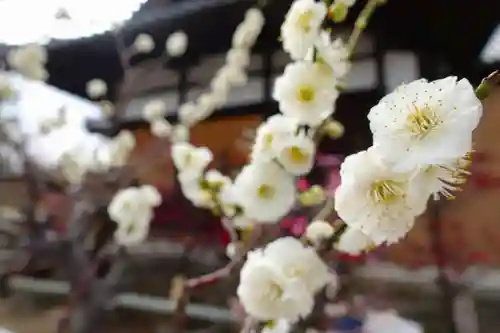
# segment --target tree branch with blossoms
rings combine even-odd
[[[281,28],[282,46],[293,60],[275,82],[273,97],[279,104],[280,113],[267,119],[258,130],[248,163],[233,180],[217,170],[208,168],[213,159],[213,153],[206,147],[196,147],[187,142],[190,128],[207,118],[226,102],[230,89],[246,83],[251,50],[264,25],[264,16],[260,8],[250,8],[235,32],[224,65],[216,74],[208,90],[197,99],[178,106],[179,124],[172,125],[165,119],[166,107],[162,101],[152,101],[142,110],[152,132],[164,142],[172,141],[171,156],[178,171],[177,176],[183,194],[194,206],[212,211],[231,235],[232,242],[228,248],[229,263],[215,272],[185,280],[177,302],[174,322],[177,332],[185,329],[186,307],[193,289],[209,286],[237,272],[239,276],[237,295],[247,315],[243,331],[259,330],[265,333],[282,333],[305,329],[315,311],[322,306],[326,288],[335,289],[338,283],[336,273],[329,268],[333,252],[364,253],[377,246],[397,243],[412,229],[416,218],[426,210],[428,201],[443,197],[452,198],[466,180],[472,144],[472,134],[482,115],[481,99],[498,83],[498,72],[483,81],[476,93],[468,81],[451,77],[431,82],[420,80],[402,85],[386,96],[369,111],[368,118],[373,136],[373,146],[346,158],[340,169],[341,183],[334,195],[327,196],[321,187],[315,186],[303,191],[296,189],[297,178],[308,174],[314,166],[319,141],[326,134],[335,136],[342,132],[340,124],[332,119],[341,84],[350,70],[350,58],[375,9],[385,1],[368,0],[347,42],[332,38],[330,24],[343,22],[355,0],[318,1],[296,0],[292,4]],[[57,166],[69,187],[73,205],[64,245],[68,248],[66,262],[72,287],[72,308],[66,322],[74,332],[93,332],[100,318],[113,299],[123,268],[121,259],[127,248],[141,244],[147,238],[154,209],[162,202],[158,190],[151,186],[133,184],[126,163],[135,142],[131,133],[122,131],[117,137],[86,152],[76,149],[59,156]],[[113,231],[105,235],[105,243],[114,241],[120,248],[117,254],[119,259],[104,278],[97,276],[100,253],[88,253],[84,243],[100,208],[106,208],[105,218],[112,221]],[[301,237],[274,237],[277,224],[293,210],[297,204],[318,209]],[[95,191],[95,197],[83,193],[89,177],[114,174],[119,174],[110,191]],[[184,35],[178,35],[166,45],[170,55],[180,56],[187,47]],[[140,34],[132,46],[139,52],[149,52],[155,47],[150,35]],[[96,99],[105,95],[107,87],[101,79],[88,82],[88,95]],[[45,73],[39,64],[24,71],[25,75],[43,77]],[[238,231],[251,235],[245,240],[238,237]],[[121,65],[127,70],[129,60]],[[128,52],[120,43],[119,50]],[[334,214],[339,218],[330,223]]]

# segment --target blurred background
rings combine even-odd
[[[54,111],[66,98],[84,103],[72,110],[85,118],[85,130],[113,137],[122,129],[132,130],[138,142],[130,160],[140,182],[157,186],[163,194],[163,204],[156,211],[150,242],[140,249],[129,269],[118,307],[106,315],[107,332],[170,332],[172,308],[166,300],[175,296],[177,283],[186,277],[210,271],[226,263],[225,250],[228,238],[217,219],[193,207],[180,194],[168,149],[158,149],[158,139],[150,133],[149,124],[142,119],[142,110],[149,101],[160,99],[168,106],[168,119],[175,122],[178,106],[199,96],[209,84],[211,78],[223,63],[235,28],[255,2],[246,0],[131,0],[109,1],[85,0],[0,0],[0,59],[5,59],[9,50],[20,45],[39,42],[47,48],[49,77],[45,84],[58,89],[52,94],[40,88],[25,87],[37,92],[22,102],[23,113],[27,118]],[[375,308],[395,309],[403,316],[422,323],[428,333],[496,333],[500,328],[500,179],[500,92],[486,100],[483,120],[475,134],[475,151],[469,181],[458,197],[423,215],[405,241],[366,256],[342,256],[339,265],[345,277],[344,293],[361,297],[363,302]],[[355,51],[352,68],[337,104],[335,118],[345,126],[345,133],[341,138],[324,140],[320,148],[323,158],[306,181],[334,187],[338,176],[338,163],[345,156],[370,146],[371,135],[365,118],[372,105],[400,84],[422,77],[430,80],[452,75],[468,78],[475,86],[500,65],[500,0],[389,0],[375,14]],[[277,105],[271,98],[273,83],[290,60],[281,49],[279,30],[291,0],[267,0],[263,5],[266,23],[252,53],[248,83],[231,91],[228,102],[211,117],[191,130],[191,143],[211,147],[218,167],[227,173],[236,172],[246,161],[254,131],[261,121],[277,112]],[[59,320],[68,308],[68,287],[59,274],[53,256],[46,256],[30,265],[8,283],[1,282],[0,325],[17,333],[56,332]],[[1,171],[0,198],[3,215],[0,238],[2,272],[6,272],[23,234],[16,225],[16,213],[28,197],[21,167],[10,154]],[[197,332],[234,332],[236,318],[233,299],[235,280],[200,290],[192,299],[197,305],[188,312],[188,329]],[[64,195],[50,188],[38,198],[40,219],[46,222],[47,233],[58,233],[65,225]],[[187,51],[180,57],[165,57],[165,43],[170,34],[181,31],[188,37]],[[86,91],[87,82],[96,78],[104,80],[108,88],[105,97],[91,103]],[[153,38],[154,46],[148,54],[129,53],[138,35],[145,32]],[[358,1],[347,20],[336,28],[339,36],[347,36],[364,1]],[[332,320],[331,332],[352,331],[357,325]],[[116,115],[111,119],[101,112],[104,101],[114,103]],[[15,117],[18,110],[14,107],[2,111],[3,120]],[[54,140],[38,155],[49,154],[50,147],[63,144]],[[283,227],[299,228],[294,220]],[[191,249],[186,258],[185,246]]]

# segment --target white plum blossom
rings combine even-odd
[[[315,61],[320,67],[320,73],[325,75],[332,85],[335,85],[336,81],[346,76],[351,66],[349,59],[349,53],[341,38],[338,38],[332,41],[330,33],[323,30],[314,45],[317,52]],[[311,57],[313,52],[310,49]]]
[[[234,181],[234,194],[238,203],[243,209],[244,213],[248,218],[265,223],[276,223],[281,218],[287,214],[292,207],[296,198],[296,192],[295,183],[293,177],[276,164],[272,162],[266,163],[256,163],[250,164],[244,167]]]
[[[133,246],[141,243],[146,239],[149,232],[150,221],[153,216],[153,209],[161,204],[161,196],[155,188],[149,185],[145,185],[140,187],[131,187],[118,191],[113,198],[108,206],[108,213],[111,219],[118,224],[115,233],[115,240],[119,245],[126,246]]]
[[[416,182],[423,188],[423,192],[431,195],[434,200],[438,200],[441,195],[449,199],[455,199],[454,192],[460,191],[460,186],[466,182],[467,177],[470,173],[467,169],[471,161],[470,154],[468,154],[461,158],[450,160],[448,162],[437,165],[431,165],[423,167],[416,172]]]
[[[291,6],[281,27],[281,36],[284,50],[289,54],[293,60],[304,60],[309,50],[313,45],[318,37],[321,25],[327,13],[327,8],[323,1],[305,0],[296,0]]]
[[[277,138],[276,148],[277,160],[287,172],[297,176],[304,175],[310,172],[314,164],[315,159],[316,147],[313,139],[303,133],[299,133],[296,135],[289,136],[285,139],[281,138]]]
[[[180,142],[172,145],[171,151],[174,164],[178,170],[179,178],[190,179],[195,179],[200,177],[213,158],[212,152],[207,147],[197,147],[185,142]]]
[[[308,246],[304,246],[298,239],[291,237],[282,237],[268,244],[264,250],[265,257],[275,261],[277,266],[282,270],[284,275],[291,279],[298,279],[306,285],[307,289],[310,293],[314,294],[326,285],[331,279],[331,274],[326,265],[317,254],[315,248]]]
[[[188,45],[188,36],[182,31],[178,31],[173,33],[167,38],[167,40],[165,45],[167,53],[167,54],[173,57],[178,57],[182,55],[186,52]]]
[[[216,205],[215,198],[210,190],[206,187],[201,178],[183,177],[182,174],[179,178],[182,194],[195,206],[200,208],[213,209]]]
[[[144,33],[142,33],[138,35],[134,41],[133,45],[136,51],[140,53],[149,53],[154,49],[155,45],[154,39],[151,35]]]
[[[107,93],[107,84],[101,79],[96,78],[87,82],[86,87],[86,92],[89,97],[93,99],[99,98],[103,96]]]
[[[312,126],[317,126],[326,118],[334,112],[334,104],[338,96],[338,91],[330,86],[326,80],[318,79],[317,68],[313,63],[307,62],[296,62],[287,65],[283,74],[276,80],[273,93],[273,97],[279,104],[280,111],[285,115],[295,119],[301,123]]]
[[[456,77],[449,77],[431,82],[423,79],[401,86],[392,93],[386,96],[375,106],[371,110],[368,117],[373,135],[374,145],[381,158],[392,167],[400,171],[407,171],[428,165],[445,163],[452,159],[460,158],[472,150],[472,132],[477,126],[482,114],[482,104],[475,95],[474,90],[470,83],[465,79],[458,81]]]
[[[277,157],[276,142],[286,142],[286,138],[288,138],[298,129],[298,123],[292,118],[286,117],[280,114],[270,116],[264,123],[260,125],[256,132],[256,136],[254,145],[252,149],[251,156],[252,161],[269,161]]]
[[[416,216],[420,215],[425,209],[428,196],[423,193],[411,173],[399,173],[395,172],[382,163],[371,148],[347,157],[340,167],[341,183],[335,193],[335,208],[340,218],[350,227],[360,230],[373,240],[377,245],[384,242],[393,243],[405,236],[412,227]]]
[[[143,110],[143,116],[145,120],[150,121],[161,119],[165,116],[167,109],[165,102],[161,100],[157,99],[149,101],[144,107]]]
[[[366,235],[361,231],[357,229],[348,227],[344,232],[338,241],[335,245],[335,247],[338,251],[347,253],[353,255],[358,255],[375,247],[375,243]]]
[[[318,220],[312,222],[307,226],[305,234],[306,238],[313,244],[319,244],[323,241],[328,239],[333,236],[335,230],[334,229],[331,224],[325,221]]]
[[[290,279],[280,267],[280,261],[266,256],[264,250],[258,249],[249,252],[245,263],[240,272],[240,282],[237,290],[237,294],[242,305],[247,313],[256,319],[264,321],[273,320],[280,318],[294,322],[301,318],[305,317],[312,311],[314,303],[314,298],[303,282],[299,279]]]

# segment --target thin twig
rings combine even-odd
[[[352,56],[356,46],[364,30],[366,29],[368,22],[373,14],[377,6],[385,2],[381,0],[368,0],[368,1],[356,20],[354,29],[349,38],[347,44],[347,49],[350,57]]]

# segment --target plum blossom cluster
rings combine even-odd
[[[114,235],[117,244],[128,247],[140,244],[148,237],[150,222],[153,216],[153,209],[161,204],[161,195],[155,187],[148,185],[144,185],[140,187],[130,187],[119,191],[115,194],[108,207],[108,213],[111,219],[118,225]]]
[[[159,137],[170,137],[173,142],[185,141],[188,139],[189,133],[188,129],[207,118],[218,108],[224,105],[227,101],[228,95],[232,87],[239,86],[246,84],[248,79],[247,75],[247,71],[251,58],[251,50],[257,39],[261,31],[264,24],[264,17],[260,9],[254,8],[250,8],[245,14],[243,21],[237,27],[233,35],[232,46],[227,53],[225,63],[216,73],[210,84],[210,90],[198,96],[196,100],[184,103],[179,107],[178,112],[180,123],[174,127],[164,118],[167,108],[164,102],[160,100],[153,100],[146,105],[143,111],[143,115],[146,120],[150,122],[152,133]],[[174,44],[175,40],[169,43]]]
[[[240,282],[237,292],[239,298],[245,308],[246,312],[256,319],[266,322],[280,320],[285,320],[289,322],[294,322],[310,314],[314,305],[314,294],[328,284],[337,285],[337,276],[330,273],[327,266],[318,256],[314,247],[305,246],[298,240],[292,237],[284,237],[269,243],[266,247],[254,250],[248,253],[246,262],[240,273]]]
[[[455,76],[431,82],[422,79],[401,86],[381,100],[377,105],[372,108],[368,116],[373,137],[373,146],[366,150],[347,157],[341,167],[341,184],[335,194],[335,207],[339,217],[350,227],[341,242],[344,249],[359,250],[370,244],[374,245],[395,243],[406,235],[412,227],[417,216],[425,211],[429,197],[437,199],[441,196],[452,199],[466,179],[472,148],[472,133],[478,124],[482,114],[482,105],[470,83],[465,79],[458,81]]]

